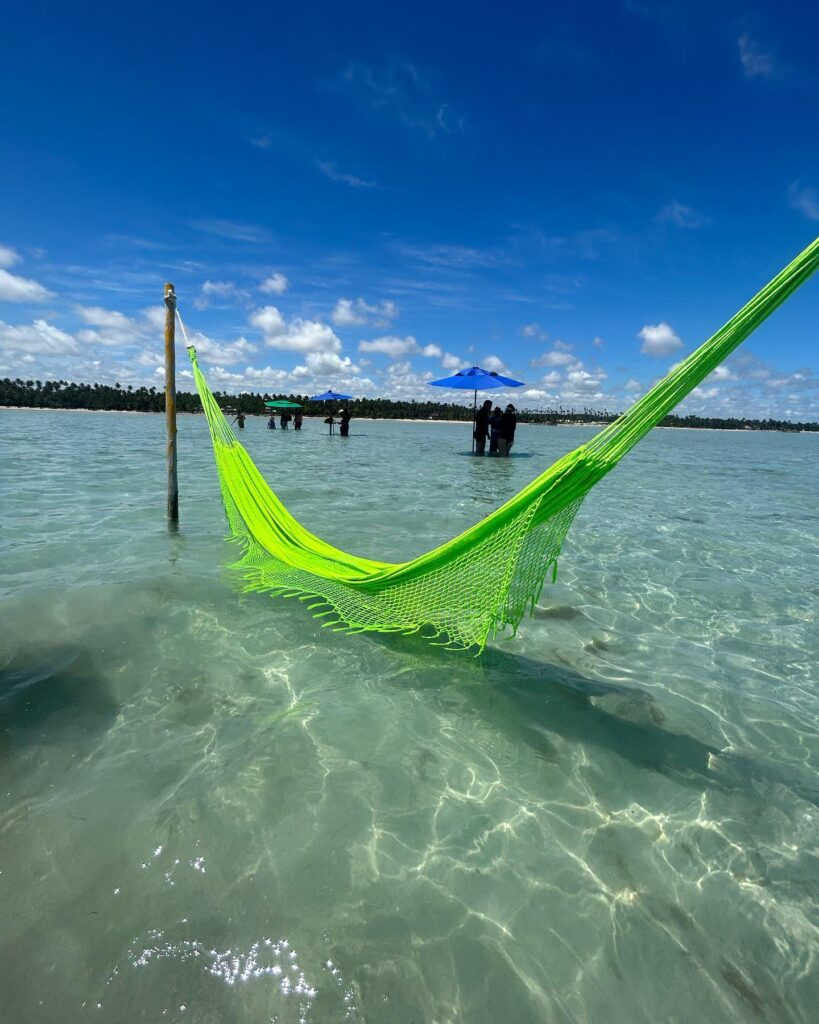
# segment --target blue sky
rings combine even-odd
[[[0,50],[0,375],[161,385],[161,284],[171,279],[213,387],[311,393],[330,387],[355,393],[421,399],[445,396],[426,382],[472,362],[508,371],[528,384],[516,393],[517,405],[624,408],[683,354],[700,343],[819,232],[819,65],[815,57],[819,12],[813,4],[614,1],[582,4],[253,5],[85,5],[81,14],[64,3],[16,5],[5,13]],[[691,412],[819,418],[819,276],[793,297],[685,405]]]

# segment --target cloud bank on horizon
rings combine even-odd
[[[0,68],[0,83],[20,97],[5,121],[2,165],[9,186],[0,192],[0,376],[162,386],[162,283],[171,279],[200,361],[214,389],[309,394],[330,388],[358,395],[441,400],[428,382],[474,363],[527,381],[514,395],[518,406],[623,409],[705,338],[815,236],[819,222],[819,138],[804,130],[819,97],[806,19],[819,29],[819,13],[806,11],[794,18],[766,3],[753,16],[729,3],[704,24],[692,4],[600,6],[594,20],[579,12],[535,15],[524,25],[507,10],[476,23],[457,10],[436,13],[436,38],[421,31],[427,11],[385,12],[362,41],[355,12],[324,8],[322,38],[305,35],[310,16],[293,12],[274,26],[282,57],[272,67],[265,39],[275,20],[269,9],[252,5],[226,28],[197,23],[191,57],[122,14],[130,45],[115,67],[100,58],[119,38],[112,26],[90,21],[71,54],[40,51],[30,11],[14,10],[7,24],[10,57]],[[819,319],[819,281],[809,282],[687,400],[682,410],[711,415],[819,419],[816,330]],[[203,53],[237,70],[224,78],[203,73]],[[173,109],[172,143],[157,109]],[[55,9],[54,37],[70,13]],[[766,145],[764,126],[775,126],[776,145]],[[96,132],[90,105],[107,129]],[[190,374],[180,361],[180,387]]]

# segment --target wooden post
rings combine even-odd
[[[167,516],[170,524],[178,524],[177,438],[176,413],[175,359],[175,326],[176,298],[173,283],[166,283],[164,289],[164,299],[166,310],[164,335],[165,349],[165,392],[167,448],[166,446],[168,487],[167,502]]]

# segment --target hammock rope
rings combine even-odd
[[[523,616],[535,606],[548,575],[555,579],[558,559],[568,530],[587,493],[646,433],[669,413],[819,267],[819,241],[815,240],[715,334],[674,368],[627,411],[582,446],[562,457],[510,500],[458,536],[404,564],[380,562],[343,552],[311,533],[296,520],[266,482],[228,424],[199,367],[194,346],[187,346],[195,381],[210,430],[221,489],[232,537],[242,545],[243,555],[233,566],[244,581],[244,589],[308,601],[307,606],[326,628],[351,632],[371,631],[420,634],[431,641],[455,649],[483,649],[489,638],[506,627],[516,630]]]

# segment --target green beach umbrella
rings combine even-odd
[[[299,408],[303,407],[299,403],[291,402],[287,400],[278,400],[274,401],[269,401],[264,403],[267,407],[284,409]]]

